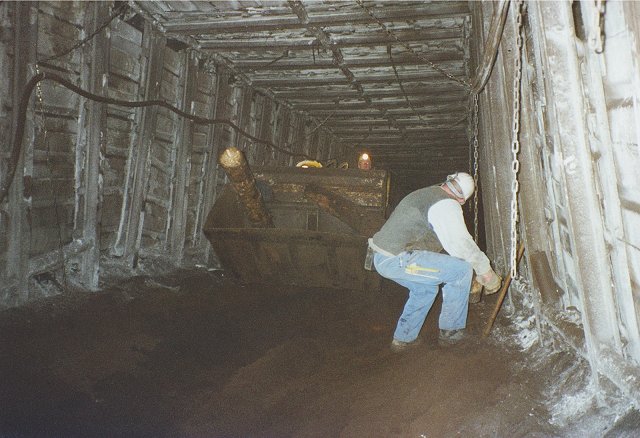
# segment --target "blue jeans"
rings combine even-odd
[[[473,271],[472,267],[468,262],[448,255],[421,250],[408,252],[403,252],[392,258],[378,253],[374,254],[374,266],[379,274],[409,289],[409,296],[398,322],[394,335],[395,339],[405,342],[410,342],[416,339],[439,290],[439,285],[443,283],[443,303],[439,319],[439,328],[447,331],[465,328],[468,310],[468,301]]]

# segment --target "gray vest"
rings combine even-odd
[[[389,218],[379,231],[372,238],[374,244],[384,250],[396,255],[406,250],[427,250],[439,253],[443,248],[438,238],[427,219],[428,210],[438,201],[451,198],[437,185],[414,191],[401,200]]]

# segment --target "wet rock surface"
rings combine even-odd
[[[613,427],[620,398],[595,397],[589,390],[588,367],[570,351],[522,341],[523,329],[501,315],[491,337],[483,338],[481,332],[493,309],[495,295],[471,306],[466,339],[447,348],[437,345],[438,301],[429,315],[421,335],[423,343],[399,354],[389,349],[392,332],[405,300],[405,290],[387,281],[378,292],[309,288],[279,288],[261,285],[240,285],[219,271],[181,270],[162,276],[137,276],[109,283],[98,293],[72,293],[41,300],[38,304],[0,311],[0,437],[98,436],[107,437],[304,437],[585,436],[602,436]]]

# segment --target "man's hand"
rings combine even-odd
[[[477,281],[485,287],[485,295],[489,295],[497,292],[500,288],[502,282],[502,278],[495,273],[491,268],[489,271],[476,277]]]

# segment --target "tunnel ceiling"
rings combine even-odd
[[[250,85],[306,113],[348,145],[371,152],[375,167],[389,169],[401,185],[419,185],[436,180],[454,168],[461,170],[468,168],[469,144],[466,132],[468,107],[466,87],[462,83],[468,77],[468,54],[466,38],[469,34],[470,13],[467,1],[350,1],[148,1],[136,3],[145,15],[160,24],[170,38],[188,42],[231,66]]]

